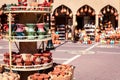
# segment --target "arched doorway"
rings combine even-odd
[[[62,38],[63,40],[67,39],[67,38],[68,33],[67,35],[68,31],[67,31],[69,27],[67,26],[70,26],[71,27],[73,23],[72,24],[72,20],[73,16],[72,18],[72,13],[71,9],[64,5],[61,5],[55,9],[52,16],[54,16],[55,22],[56,27],[55,25],[55,27],[59,34],[61,40]]]
[[[101,9],[99,16],[99,24],[100,28],[104,30],[105,26],[106,28],[109,21],[112,25],[115,30],[117,26],[118,28],[118,11],[113,7],[109,5],[105,6],[105,7]]]
[[[86,5],[82,6],[82,7],[78,9],[76,16],[77,26],[76,25],[77,29],[83,29],[85,24],[90,24],[94,23],[95,25],[95,10],[89,6],[87,5]]]

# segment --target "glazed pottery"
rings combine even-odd
[[[24,36],[25,36],[24,32],[25,28],[24,29],[24,24],[16,24],[17,26],[17,28],[15,32],[16,34],[16,38],[22,39],[23,37]]]
[[[28,39],[34,39],[35,37],[35,24],[31,23],[28,23],[26,24],[27,28],[26,28]]]
[[[37,31],[38,37],[39,39],[43,39],[45,36],[44,23],[37,23],[36,25],[38,29]]]

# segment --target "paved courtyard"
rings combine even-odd
[[[89,45],[85,44],[75,43],[69,42],[65,41],[67,42],[64,42],[60,45],[55,45],[56,49],[51,51],[53,54],[53,58],[55,63],[65,64],[69,64],[75,66],[74,75],[73,79],[76,80],[120,80],[120,62],[119,64],[120,58],[120,45],[109,45],[98,43],[94,43]],[[6,41],[0,40],[0,59],[2,64],[3,54],[3,53],[8,52],[8,42]],[[12,47],[13,51],[18,51],[14,43]]]

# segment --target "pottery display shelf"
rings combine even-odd
[[[10,6],[12,7],[7,7],[4,11],[5,14],[8,14],[8,20],[9,28],[8,32],[9,32],[7,36],[4,38],[9,41],[9,47],[10,61],[9,66],[6,66],[5,68],[10,70],[10,71],[14,70],[19,71],[34,71],[47,69],[53,66],[53,62],[48,63],[39,65],[37,65],[23,66],[25,65],[21,66],[12,65],[12,46],[11,46],[13,42],[19,42],[20,53],[23,53],[25,51],[29,51],[26,53],[32,53],[37,50],[37,45],[35,44],[39,41],[43,42],[50,40],[51,40],[51,36],[49,35],[45,35],[45,37],[43,38],[38,37],[40,36],[21,36],[23,38],[20,38],[20,36],[16,36],[12,36],[12,28],[11,23],[12,25],[12,19],[11,21],[12,17],[12,14],[15,14],[24,13],[22,14],[27,13],[25,14],[29,13],[33,13],[37,14],[35,13],[44,14],[42,13],[50,14],[51,12],[51,7],[37,7],[33,9],[32,7],[24,6]],[[42,44],[42,48],[44,51],[44,43]],[[34,39],[32,38],[33,39],[28,39],[28,37],[34,37]],[[32,46],[29,46],[30,45]]]

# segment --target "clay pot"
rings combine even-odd
[[[4,53],[4,57],[9,58],[9,53]]]
[[[42,76],[38,76],[38,80],[43,80],[45,78]]]
[[[49,80],[50,76],[47,74],[41,74],[42,77],[43,75],[44,80]]]
[[[92,41],[90,40],[87,41],[88,44],[92,44]]]
[[[32,65],[32,61],[24,61],[24,64],[27,66]]]
[[[14,61],[17,63],[21,63],[23,61],[22,58],[18,58]]]
[[[41,58],[40,57],[36,57],[34,60],[34,64],[37,65],[41,63]]]
[[[24,61],[33,61],[33,59],[32,54],[21,54]]]
[[[48,57],[52,56],[52,53],[49,51],[44,51],[43,54],[44,57]]]

